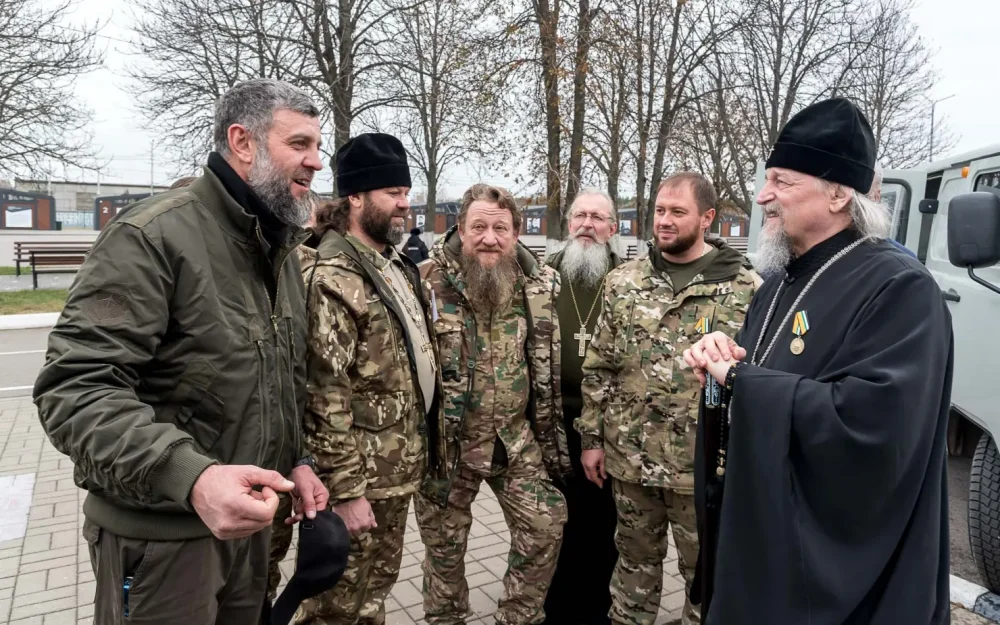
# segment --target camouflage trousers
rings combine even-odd
[[[385,601],[398,577],[402,558],[408,508],[411,495],[381,500],[369,500],[378,526],[372,530],[352,537],[347,567],[342,578],[333,589],[303,602],[294,619],[295,625],[385,625]]]
[[[292,509],[292,498],[286,494],[280,494],[279,505],[272,524],[268,565],[268,601],[272,603],[276,597],[278,587],[281,583],[281,572],[278,566],[286,556],[291,544],[293,535],[293,526],[285,524],[285,520],[290,516]]]
[[[678,568],[685,581],[685,602],[682,614],[682,625],[701,623],[698,608],[690,604],[688,597],[699,552],[696,523],[695,502],[693,493],[643,486],[614,479],[612,485],[618,520],[615,542],[619,552],[619,558],[613,573],[611,584],[612,606],[610,613],[612,624],[653,625],[656,619],[662,591],[663,563],[668,551],[668,522],[672,532],[678,555]]]
[[[446,507],[441,507],[418,494],[415,498],[415,511],[425,550],[423,589],[425,620],[428,625],[463,625],[469,612],[469,590],[465,575],[465,556],[469,534],[473,521],[471,506],[484,480],[497,497],[511,535],[508,568],[503,579],[503,591],[494,620],[501,625],[528,625],[544,621],[544,600],[556,567],[567,513],[565,500],[541,467],[512,468],[493,478],[459,469],[455,477]]]

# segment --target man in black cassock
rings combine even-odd
[[[588,480],[581,464],[581,436],[572,425],[580,416],[583,407],[581,337],[586,341],[593,337],[601,307],[600,302],[606,275],[624,262],[608,243],[618,228],[617,212],[610,197],[597,189],[587,188],[578,194],[569,211],[569,241],[565,249],[546,259],[545,263],[560,272],[561,290],[556,300],[561,336],[561,392],[568,447],[575,474],[558,486],[567,500],[568,515],[557,566],[545,600],[545,625],[608,625],[612,622],[608,614],[612,603],[610,582],[618,557],[615,541],[617,513],[610,483],[598,486]]]
[[[707,335],[683,355],[701,379],[711,376],[722,385],[721,449],[698,448],[696,479],[699,531],[711,526],[718,530],[699,538],[705,554],[715,550],[715,559],[700,562],[702,614],[706,625],[766,624],[771,625],[937,625],[949,622],[949,554],[946,479],[946,436],[952,379],[953,349],[951,318],[935,280],[918,261],[885,240],[889,222],[885,210],[864,196],[872,184],[875,147],[870,124],[853,102],[833,98],[805,108],[784,126],[766,162],[766,182],[756,201],[765,208],[756,269],[781,269],[777,277],[765,282],[752,301],[744,326],[733,342],[720,333]],[[699,441],[706,440],[705,422],[699,419]]]

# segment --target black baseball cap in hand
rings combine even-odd
[[[314,520],[305,519],[300,522],[295,572],[282,593],[277,599],[271,611],[270,625],[288,625],[302,601],[316,596],[333,588],[341,578],[346,568],[350,546],[350,536],[342,519],[330,509],[318,512]]]

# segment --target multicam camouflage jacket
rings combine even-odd
[[[720,239],[709,239],[719,250],[714,262],[680,291],[674,292],[669,276],[655,266],[650,256],[658,253],[649,241],[649,255],[627,262],[607,275],[602,312],[584,362],[582,390],[584,401],[582,416],[573,424],[581,435],[583,449],[605,449],[605,470],[619,480],[655,487],[668,487],[683,490],[692,490],[700,385],[692,370],[683,362],[683,351],[707,333],[720,330],[733,337],[743,323],[750,301],[761,281],[744,257]]]
[[[382,279],[380,270],[390,261],[351,237],[327,231],[315,250],[304,248],[302,256],[303,276],[306,284],[309,328],[306,408],[304,422],[306,445],[315,458],[318,474],[329,489],[331,500],[342,501],[364,496],[370,499],[385,499],[413,493],[418,489],[427,467],[427,432],[436,420],[437,400],[426,414],[413,359],[413,346],[407,338],[403,309]],[[392,250],[411,274],[414,289],[429,321],[429,313],[413,262]]]
[[[445,504],[458,466],[463,432],[468,410],[476,403],[472,393],[476,363],[476,318],[465,295],[458,261],[447,253],[445,247],[450,237],[458,237],[456,226],[452,227],[432,248],[429,259],[419,265],[425,291],[425,299],[431,300],[435,311],[434,322],[443,386],[439,428],[435,428],[435,457],[439,460],[429,473],[422,490],[427,497],[441,505]],[[559,289],[559,274],[552,269],[543,265],[529,249],[518,243],[517,259],[524,275],[524,295],[527,317],[527,359],[531,385],[526,414],[542,453],[543,462],[550,477],[561,480],[572,472],[563,422],[559,373],[560,337],[555,302]]]

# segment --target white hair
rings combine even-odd
[[[835,184],[850,192],[849,213],[854,227],[865,239],[882,239],[888,236],[891,225],[889,212],[886,206],[871,199],[870,195],[876,187],[875,181],[866,195],[845,185],[841,185],[817,178],[817,187],[824,191],[830,190]],[[877,168],[876,173],[876,181],[881,184],[880,176],[881,172]]]
[[[618,217],[615,205],[609,193],[597,187],[586,187],[579,191],[569,208],[568,215],[572,216],[579,200],[584,197],[591,196],[598,196],[602,198],[606,201],[610,217],[613,223],[617,223]]]

